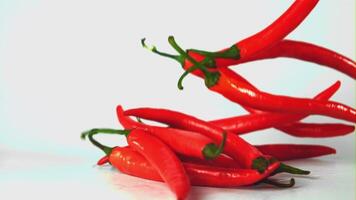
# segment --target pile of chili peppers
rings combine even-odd
[[[311,172],[285,164],[281,161],[314,157],[336,153],[335,149],[326,146],[316,145],[290,144],[276,144],[252,145],[238,135],[272,127],[296,137],[307,137],[316,138],[342,136],[353,132],[356,119],[356,110],[346,105],[329,100],[342,84],[338,81],[318,94],[313,98],[300,98],[270,94],[260,90],[234,71],[230,70],[229,66],[265,59],[283,57],[288,57],[315,63],[335,69],[355,79],[356,75],[356,65],[354,61],[328,49],[309,43],[283,39],[304,20],[317,4],[319,0],[296,0],[276,21],[258,33],[220,51],[212,52],[195,49],[183,50],[171,35],[168,39],[169,44],[177,51],[179,55],[173,55],[159,51],[154,47],[148,47],[145,43],[145,38],[141,41],[143,46],[153,52],[166,57],[172,58],[180,63],[185,71],[178,81],[178,88],[183,90],[182,81],[189,74],[193,74],[203,79],[207,88],[242,106],[249,114],[210,121],[206,121],[187,114],[172,110],[156,108],[139,108],[124,110],[120,105],[116,108],[118,120],[124,129],[95,129],[82,133],[82,138],[87,138],[97,147],[104,151],[106,155],[98,161],[98,165],[109,163],[123,173],[143,178],[159,181],[164,181],[175,194],[178,199],[185,199],[189,193],[191,185],[219,187],[234,187],[252,185],[262,183],[273,185],[279,187],[292,187],[296,181],[292,178],[287,182],[273,180],[269,177],[279,173],[306,175]],[[126,137],[128,146],[124,147],[107,147],[93,138],[97,134],[107,134],[122,135]],[[322,115],[352,122],[352,125],[337,123],[330,124],[304,123],[299,121],[310,115]],[[165,126],[156,126],[145,123],[140,120],[145,119],[167,124]],[[134,116],[137,120],[129,117]]]

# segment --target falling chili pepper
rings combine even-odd
[[[339,124],[326,124],[304,123],[292,122],[301,120],[304,116],[302,115],[284,114],[266,112],[262,112],[249,108],[245,108],[253,113],[251,114],[209,121],[225,130],[231,131],[237,134],[243,134],[262,129],[273,127],[273,126],[279,130],[291,135],[299,137],[331,137],[345,135],[353,132],[355,128],[351,125]],[[328,98],[336,91],[335,87],[339,85],[340,82],[336,82],[336,83],[315,97],[315,99],[324,99]]]
[[[320,65],[329,67],[344,73],[354,79],[356,79],[356,64],[353,60],[342,55],[338,53],[323,47],[313,44],[305,42],[300,41],[288,40],[281,40],[269,49],[265,50],[253,55],[246,59],[241,59],[237,60],[233,59],[216,59],[215,61],[216,67],[226,67],[243,63],[259,60],[275,58],[282,57],[293,58],[301,60],[315,63]]]
[[[215,126],[210,123],[192,116],[179,112],[166,109],[148,108],[138,108],[134,109],[130,109],[123,112],[126,115],[130,115],[145,119],[152,120],[163,123],[167,124],[173,127],[191,131],[198,132],[207,136],[213,139],[218,142],[221,142],[222,138],[221,133],[223,130],[219,127]],[[270,163],[270,158],[267,159],[259,150],[241,138],[237,135],[226,131],[227,134],[225,147],[223,152],[227,154],[237,161],[240,166],[244,168],[250,168],[258,170],[259,172],[263,172],[267,168]],[[296,174],[308,174],[311,172],[302,170],[295,168],[290,167],[287,169],[285,164],[280,164],[279,170],[289,173]],[[117,106],[117,114],[120,115],[123,111],[121,106]]]
[[[276,112],[285,112],[297,114],[317,114],[329,116],[354,122],[356,122],[356,110],[346,105],[340,103],[329,101],[313,100],[305,98],[300,98],[278,95],[274,95],[257,90],[249,85],[233,78],[229,75],[232,71],[226,68],[222,68],[214,72],[210,72],[205,66],[200,63],[201,60],[196,61],[186,53],[183,49],[179,47],[172,36],[169,37],[169,42],[177,51],[191,62],[194,66],[186,69],[188,73],[192,70],[189,70],[196,67],[204,72],[206,86],[212,91],[219,93],[231,101],[260,110]],[[184,65],[185,68],[188,65]]]
[[[284,38],[298,26],[306,18],[316,5],[318,2],[318,0],[296,0],[284,13],[271,24],[259,32],[249,37],[238,42],[230,47],[217,52],[211,52],[196,50],[191,49],[190,51],[194,51],[199,53],[219,64],[231,59],[237,60],[242,59],[247,59],[257,53],[265,50],[272,46]]]

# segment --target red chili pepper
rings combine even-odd
[[[179,200],[187,198],[190,188],[190,184],[189,179],[185,171],[181,162],[168,146],[167,146],[161,141],[155,137],[143,131],[135,129],[136,130],[132,130],[127,139],[129,146],[131,147],[145,157],[155,170],[157,170],[163,180],[167,183],[170,188],[176,195]]]
[[[203,56],[193,58],[186,53],[174,40],[173,36],[170,36],[168,40],[171,45],[181,56],[175,57],[170,55],[166,55],[172,57],[180,62],[186,71],[181,77],[178,83],[178,88],[183,89],[181,82],[186,75],[199,69],[203,75],[205,81],[205,85],[212,91],[219,93],[228,99],[239,104],[261,110],[275,112],[286,112],[292,114],[301,114],[308,115],[313,114],[324,115],[336,118],[347,120],[352,122],[356,122],[356,110],[346,105],[337,102],[316,100],[305,98],[298,98],[286,96],[269,94],[259,90],[246,83],[237,80],[228,75],[231,74],[231,70],[226,68],[222,68],[216,71],[210,71],[211,63],[207,63]],[[154,47],[152,51],[158,53],[157,49]],[[196,73],[196,75],[201,76],[201,74]],[[162,55],[165,54],[158,52]]]
[[[308,115],[299,115],[283,114],[271,113],[265,112],[244,106],[245,109],[254,114],[258,114],[261,118],[252,119],[249,117],[251,123],[257,124],[257,128],[270,125],[276,126],[275,128],[294,136],[303,137],[330,137],[343,135],[354,132],[354,126],[350,125],[338,124],[315,124],[293,123],[288,123],[294,121],[298,121],[307,116]],[[314,97],[314,99],[319,100],[328,100],[339,88],[341,84],[339,80],[332,85],[328,88]],[[232,128],[236,127],[239,119],[235,118],[227,118],[225,122],[225,120],[219,121],[220,125],[224,124],[224,128],[227,128],[227,130],[232,130],[228,128]],[[230,70],[227,70],[228,75],[233,78],[237,80],[245,83],[254,88],[256,88],[240,75]],[[273,121],[277,124],[272,125]],[[240,130],[234,130],[238,132]]]
[[[259,149],[264,154],[272,156],[277,159],[281,161],[286,161],[298,159],[311,158],[318,157],[322,156],[336,153],[335,149],[327,146],[317,145],[292,144],[291,144],[266,144],[262,145],[255,145],[255,147]],[[203,160],[185,156],[178,156],[184,162],[199,164],[214,166],[218,167],[233,168],[238,168],[240,167],[236,161],[232,158],[224,154],[220,154],[216,159],[212,160]]]
[[[336,150],[332,148],[326,146],[316,145],[311,145],[291,144],[270,144],[266,145],[256,145],[257,148],[262,152],[266,154],[271,155],[277,159],[281,161],[308,158],[316,157],[331,154],[335,154]]]
[[[251,185],[259,182],[270,175],[270,173],[278,168],[278,163],[272,164],[266,172],[267,174],[260,174],[254,170],[246,169],[234,169],[230,168],[215,167],[209,166],[183,162],[183,165],[192,185],[199,186],[224,187],[235,187]],[[112,152],[110,156],[110,160],[111,164],[117,168],[122,172],[131,175],[147,179],[158,181],[163,181],[160,176],[157,172],[145,158],[137,152],[127,147],[122,148],[120,147],[115,147]]]
[[[190,49],[214,60],[215,63],[223,65],[227,62],[228,64],[233,58],[235,61],[242,59],[247,59],[251,56],[253,56],[257,53],[268,50],[272,46],[287,36],[291,32],[306,18],[316,5],[318,2],[318,0],[296,0],[280,17],[271,24],[261,31],[233,45],[229,48],[216,52],[210,52]]]
[[[291,183],[284,185],[279,183],[271,182],[266,178],[272,173],[276,171],[279,166],[278,161],[269,166],[267,170],[262,175],[255,170],[247,169],[233,169],[218,167],[214,167],[189,163],[183,163],[183,166],[190,180],[193,185],[203,186],[226,187],[234,187],[251,185],[262,181],[273,185],[285,187],[289,186],[290,187],[294,185],[294,179],[291,179]],[[93,131],[86,132],[82,134],[83,140],[87,136],[94,145],[104,151],[107,155],[101,159],[100,159],[98,163],[103,164],[106,162],[110,162],[114,167],[127,174],[139,177],[159,181],[163,181],[162,175],[140,151],[133,150],[132,147],[116,147],[112,148],[102,145],[92,137],[99,132],[91,130]],[[110,134],[112,132],[104,132]]]
[[[316,5],[318,2],[318,0],[296,0],[281,16],[270,25],[261,31],[241,41],[236,44],[237,47],[240,51],[240,58],[248,57],[254,55],[258,52],[268,48],[284,38],[291,32],[306,18]]]
[[[167,124],[174,127],[191,131],[198,132],[211,138],[220,143],[222,139],[221,132],[225,132],[221,128],[202,120],[189,115],[174,111],[165,109],[145,108],[137,108],[135,109],[131,109],[124,112],[125,115],[130,115]],[[240,166],[244,168],[250,168],[258,170],[259,172],[263,172],[267,168],[270,163],[270,158],[267,159],[260,151],[241,138],[237,135],[226,131],[226,142],[224,152],[230,156],[237,161]],[[290,173],[299,174],[309,174],[310,172],[302,170],[295,168],[292,169],[291,167],[281,163],[279,170]],[[121,106],[117,106],[117,110],[118,116],[122,111]],[[287,169],[284,167],[289,167]]]
[[[313,100],[305,98],[296,98],[278,95],[273,95],[257,90],[249,85],[236,79],[231,77],[232,71],[226,68],[218,69],[218,72],[214,72],[217,79],[213,85],[207,84],[209,89],[222,95],[228,99],[234,102],[257,109],[262,110],[276,112],[286,112],[298,114],[319,114],[329,116],[354,122],[356,122],[356,110],[346,105],[335,102],[329,101]],[[171,44],[177,48],[181,47],[176,46],[172,36],[170,39]],[[202,65],[191,58],[194,65]],[[181,53],[186,53],[181,49],[176,49]]]
[[[278,129],[287,133],[295,136],[306,137],[328,137],[344,135],[353,132],[354,126],[347,125],[341,124],[312,124],[294,123],[289,123],[294,121],[298,121],[307,116],[308,115],[302,115],[284,114],[264,112],[246,107],[244,108],[249,111],[253,113],[253,114],[239,116],[210,121],[212,123],[226,130],[231,131],[238,134],[242,134],[275,126]],[[340,82],[338,81],[316,96],[313,99],[326,100],[332,96],[337,90],[340,86]],[[233,77],[241,81],[245,81],[250,84],[240,76],[238,74],[234,73]]]
[[[125,115],[131,115],[142,118],[156,121],[170,125],[170,126],[195,132],[198,132],[220,143],[222,139],[222,134],[224,130],[207,122],[185,114],[169,110],[164,109],[144,108],[125,110]],[[258,150],[241,138],[234,134],[227,132],[226,144],[225,145],[224,152],[228,154],[238,161],[244,168],[251,168],[256,162],[256,167],[262,168],[259,171],[264,171],[268,164],[268,161],[261,159],[263,156]],[[119,116],[122,111],[121,106],[117,106],[117,112]],[[258,165],[264,165],[261,167]]]
[[[355,127],[350,125],[340,124],[334,123],[336,124],[326,124],[304,123],[292,123],[290,124],[285,124],[282,126],[278,126],[277,128],[282,131],[288,134],[299,137],[333,137],[345,135],[350,133],[354,133]]]
[[[294,58],[310,62],[329,67],[344,73],[348,75],[352,78],[356,79],[356,64],[353,60],[342,55],[338,53],[323,47],[318,46],[314,44],[309,43],[300,41],[286,40],[282,40],[269,49],[265,50],[253,55],[246,59],[241,59],[237,60],[233,59],[216,59],[215,63],[217,67],[227,67],[233,65],[254,61],[259,60],[275,58],[282,57]]]
[[[199,133],[195,132],[172,128],[166,127],[161,127],[148,125],[136,122],[125,115],[121,106],[117,106],[117,115],[120,122],[124,128],[130,130],[139,129],[148,132],[162,140],[166,144],[174,151],[180,154],[195,157],[202,159],[213,159],[217,157],[223,150],[225,145],[226,135],[223,131],[222,135],[223,139],[218,147],[213,140]],[[117,134],[130,134],[127,132],[123,132],[119,130],[115,130],[111,129],[113,132],[117,131]]]

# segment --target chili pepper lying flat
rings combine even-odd
[[[220,167],[214,167],[203,165],[188,163],[182,163],[190,180],[193,185],[202,186],[225,187],[234,187],[250,185],[263,181],[267,181],[271,185],[281,186],[280,183],[271,182],[264,179],[277,169],[279,164],[277,162],[270,165],[268,171],[267,169],[263,175],[254,170],[246,169],[232,169]],[[111,148],[103,145],[96,141],[92,136],[98,133],[89,131],[82,134],[83,139],[87,136],[92,143],[99,148],[104,151],[107,155],[98,161],[98,165],[102,165],[109,162],[120,171],[127,174],[156,181],[163,181],[161,176],[148,160],[143,155],[129,147],[117,147]],[[290,183],[283,186],[294,186],[294,179],[291,179]]]
[[[143,130],[152,134],[160,139],[170,147],[174,151],[177,153],[202,159],[213,159],[217,157],[223,150],[225,145],[226,137],[226,133],[222,132],[222,140],[219,146],[216,145],[213,140],[199,133],[178,129],[167,127],[161,127],[149,125],[137,122],[131,119],[123,113],[121,106],[120,105],[118,109],[117,115],[120,122],[125,129],[131,130],[138,129]],[[112,132],[116,132],[120,135],[122,131],[118,130],[114,130]],[[124,132],[125,135],[129,134],[129,132]],[[100,129],[95,129],[99,132],[100,132]]]
[[[219,167],[215,167],[209,166],[183,162],[184,167],[192,185],[197,186],[226,187],[235,187],[252,185],[261,181],[268,176],[267,174],[261,175],[257,171],[248,169],[236,169]],[[137,152],[132,150],[131,148],[121,148],[115,147],[111,156],[111,164],[117,168],[122,172],[131,175],[152,180],[158,181],[162,181],[161,177],[157,172],[144,157]],[[266,173],[271,172],[277,168],[278,168],[278,164],[276,163],[270,166],[271,170],[266,170]]]
[[[283,126],[277,127],[280,130],[290,135],[300,137],[333,137],[345,135],[351,133],[353,133],[355,129],[355,126],[340,124],[337,123],[333,124],[324,124],[304,123],[295,123],[291,124],[284,124]]]
[[[237,60],[233,59],[216,59],[215,63],[217,67],[226,67],[243,63],[259,60],[275,58],[281,57],[294,58],[306,61],[315,63],[320,65],[329,67],[344,73],[354,79],[356,79],[356,64],[353,60],[342,55],[338,53],[323,47],[318,46],[310,43],[300,41],[288,40],[282,40],[270,48],[253,55],[246,59],[241,59]]]
[[[221,135],[222,129],[207,122],[192,116],[182,113],[175,111],[165,109],[147,108],[137,108],[135,109],[131,109],[124,112],[125,115],[130,115],[145,119],[152,120],[170,125],[170,126],[191,131],[198,132],[219,142],[222,140]],[[241,138],[237,135],[226,131],[226,140],[225,147],[223,152],[234,158],[242,168],[250,168],[258,170],[259,172],[263,172],[267,168],[270,163],[270,158],[265,158],[266,155],[262,154],[259,150]],[[285,172],[295,174],[309,174],[310,172],[288,166],[284,164],[280,164],[279,172]],[[118,117],[122,111],[123,113],[122,107],[118,105],[117,110]]]
[[[277,159],[281,161],[287,161],[299,159],[313,158],[333,154],[337,153],[335,149],[327,146],[317,145],[292,144],[291,144],[266,144],[262,145],[253,145],[266,155],[270,155]],[[187,162],[197,164],[209,165],[212,166],[230,168],[240,168],[237,162],[232,158],[224,154],[220,154],[216,159],[212,160],[205,160],[179,155],[179,157],[183,162]]]
[[[318,145],[312,145],[290,144],[267,144],[265,145],[256,145],[256,146],[259,150],[265,154],[272,155],[277,159],[281,161],[292,160],[296,159],[309,158],[321,156],[325,155],[334,154],[336,153],[336,150],[332,148],[326,146]]]
[[[147,160],[160,175],[170,188],[176,195],[178,200],[185,199],[188,195],[190,188],[190,184],[189,179],[187,175],[181,162],[168,146],[167,146],[161,141],[155,137],[143,131],[135,129],[136,130],[132,130],[127,139],[129,146],[139,153],[144,156]]]
[[[182,164],[175,154],[161,141],[157,138],[144,131],[140,130],[131,130],[127,137],[127,141],[130,147],[134,150],[141,154],[148,162],[158,173],[163,180],[167,183],[169,187],[176,195],[178,200],[185,199],[189,193],[190,187],[190,183],[186,173]],[[98,164],[102,164],[108,161],[112,163],[116,163],[116,159],[112,159],[112,155],[117,155],[113,152],[118,148],[111,148],[103,145],[96,141],[92,136],[99,133],[96,128],[92,130],[87,132],[83,132],[81,136],[84,140],[87,135],[92,144],[93,144],[105,152],[109,159],[105,158],[99,160]],[[147,178],[152,177],[146,172],[148,171],[138,169],[133,165],[131,170],[134,170]],[[102,129],[100,133],[113,134],[117,134],[116,130],[113,131],[109,129]],[[112,164],[120,169],[120,165]]]
[[[224,130],[207,122],[185,114],[163,109],[143,108],[137,109],[132,109],[124,111],[125,115],[132,115],[137,117],[155,121],[168,124],[173,127],[195,132],[198,132],[220,143],[222,139],[222,134]],[[238,161],[241,166],[245,168],[253,168],[254,162],[259,171],[264,171],[268,164],[268,160],[263,160],[263,155],[255,148],[237,135],[227,132],[226,144],[225,145],[224,152],[228,154]],[[117,113],[119,117],[123,111],[121,106],[117,106]]]

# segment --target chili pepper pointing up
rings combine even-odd
[[[243,63],[259,60],[275,58],[281,57],[294,58],[306,61],[315,63],[320,65],[329,67],[344,73],[354,79],[356,79],[356,63],[351,59],[331,50],[309,43],[300,41],[288,40],[280,41],[270,48],[260,52],[245,59],[241,59],[237,60],[233,59],[215,59],[216,67],[226,67]]]

